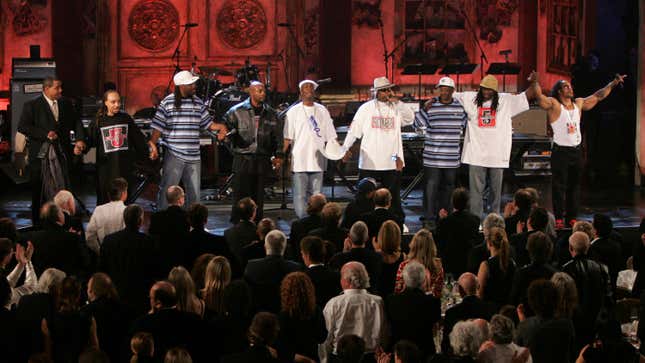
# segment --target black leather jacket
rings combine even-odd
[[[579,305],[584,312],[586,317],[595,319],[602,306],[611,301],[612,291],[607,266],[590,259],[585,255],[577,255],[563,266],[562,270],[568,274],[575,280],[578,293]]]
[[[265,103],[263,104],[258,125],[254,120],[256,113],[250,102],[250,98],[243,102],[234,106],[225,114],[224,118],[227,128],[233,133],[230,137],[233,149],[235,155],[261,156],[272,157],[270,156],[282,157],[283,137],[283,122],[279,119],[275,110]]]

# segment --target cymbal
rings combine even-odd
[[[205,67],[200,67],[200,71],[204,74],[210,75],[213,74],[218,75],[229,76],[233,75],[232,72],[217,67],[213,67],[203,66]]]

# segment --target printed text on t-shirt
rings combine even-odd
[[[390,130],[394,129],[394,117],[389,117],[373,116],[371,122],[371,127],[374,129],[379,129]]]
[[[489,107],[480,107],[478,110],[478,126],[481,128],[492,128],[496,127],[496,110],[493,110]]]

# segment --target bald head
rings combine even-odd
[[[177,300],[176,291],[174,285],[167,281],[158,281],[152,285],[149,296],[151,307],[153,311],[157,311],[164,308],[171,308],[177,305]]]
[[[461,275],[458,280],[459,289],[461,295],[466,296],[475,295],[477,291],[478,285],[478,281],[476,276],[473,273],[467,272]]]
[[[389,190],[385,188],[381,188],[376,191],[374,195],[374,202],[376,207],[389,208],[391,204],[392,197],[390,192]]]
[[[167,188],[166,194],[166,198],[168,205],[173,206],[183,206],[185,199],[184,191],[179,185],[173,185]]]
[[[577,255],[581,255],[586,254],[590,246],[590,240],[587,234],[579,231],[580,232],[574,232],[569,238],[569,250],[573,258]]]
[[[307,213],[310,215],[319,215],[322,211],[323,208],[327,202],[325,195],[321,193],[316,193],[318,194],[313,194],[309,199],[307,209]]]
[[[266,97],[266,92],[264,84],[258,81],[252,81],[248,90],[253,107],[259,107],[264,101]]]

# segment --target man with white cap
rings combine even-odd
[[[292,144],[293,200],[295,212],[298,218],[304,218],[306,214],[306,202],[310,196],[322,192],[323,172],[326,167],[326,160],[322,152],[326,142],[336,139],[336,134],[332,119],[326,107],[313,101],[318,84],[311,80],[302,80],[299,85],[301,102],[290,108],[286,114],[284,130],[284,153]]]
[[[462,155],[462,162],[469,165],[469,176],[471,212],[482,219],[483,215],[483,192],[488,179],[490,190],[489,204],[493,213],[499,213],[500,210],[503,172],[509,165],[512,141],[512,117],[529,109],[528,101],[534,98],[536,94],[535,90],[537,74],[533,71],[528,79],[532,83],[527,90],[519,94],[498,93],[498,81],[494,76],[488,75],[482,78],[478,92],[454,92],[453,97],[459,101],[468,115],[468,125],[466,131]],[[432,107],[427,103],[425,107]]]
[[[272,168],[280,169],[284,155],[283,148],[283,125],[275,110],[265,102],[266,92],[264,84],[257,81],[252,81],[248,90],[250,96],[247,100],[232,107],[224,116],[224,120],[229,130],[231,144],[233,151],[233,162],[232,169],[234,173],[232,186],[234,194],[234,202],[230,221],[236,224],[239,220],[237,208],[238,201],[246,197],[251,197],[257,204],[256,221],[262,220],[265,180],[272,172]]]
[[[415,121],[418,127],[426,131],[423,154],[423,158],[426,180],[426,225],[429,229],[434,230],[439,210],[443,209],[448,211],[450,207],[450,197],[455,186],[457,170],[460,165],[461,152],[460,147],[460,139],[465,128],[468,117],[463,107],[453,96],[455,85],[454,81],[449,77],[442,77],[436,87],[439,91],[439,97],[432,100],[431,108],[427,111],[421,110],[419,116]]]
[[[349,149],[357,139],[362,138],[361,142],[359,160],[359,179],[371,177],[380,182],[382,186],[390,190],[392,197],[391,211],[404,220],[405,215],[401,207],[400,188],[401,171],[404,165],[403,145],[401,135],[401,127],[411,125],[414,121],[414,113],[412,109],[397,99],[392,89],[395,85],[385,77],[374,78],[374,86],[372,90],[375,94],[375,99],[364,103],[357,111],[343,145],[344,157],[345,162],[350,156]]]
[[[149,143],[152,160],[158,158],[157,142],[161,137],[161,143],[165,148],[162,174],[157,204],[158,209],[166,209],[167,205],[165,193],[170,186],[183,182],[185,189],[186,207],[199,200],[201,169],[200,146],[200,130],[210,130],[218,132],[218,139],[223,140],[227,132],[226,127],[222,124],[213,123],[207,107],[202,100],[195,95],[196,86],[195,82],[200,78],[187,71],[179,71],[173,78],[175,89],[174,93],[167,96],[163,99],[158,107],[152,122],[152,133]]]

